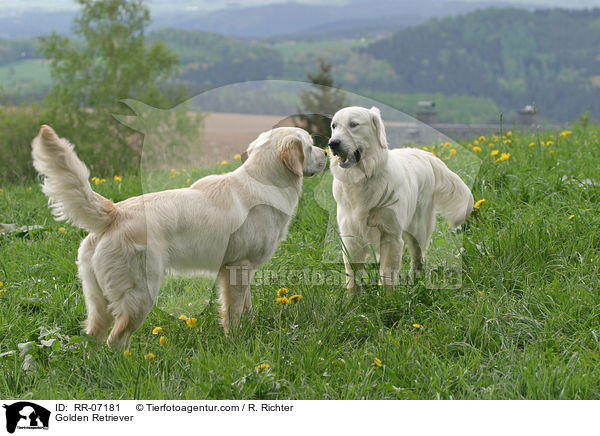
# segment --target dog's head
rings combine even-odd
[[[339,110],[334,116],[331,124],[332,136],[328,143],[332,157],[332,168],[348,169],[360,163],[368,155],[387,149],[387,141],[383,122],[381,118],[379,109],[375,107],[368,109],[360,107],[349,107]]]
[[[292,175],[298,177],[310,177],[324,170],[327,160],[327,155],[325,151],[313,145],[312,137],[304,129],[293,127],[280,127],[260,134],[258,138],[250,144],[246,152],[247,156],[247,164],[254,165],[258,162],[263,162],[261,166],[279,166]]]

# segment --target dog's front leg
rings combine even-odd
[[[360,294],[362,283],[362,279],[365,272],[365,263],[367,251],[367,246],[356,238],[357,237],[347,236],[343,238],[343,256],[346,278],[346,287],[350,296],[354,296]]]
[[[394,287],[398,285],[403,251],[404,247],[404,243],[402,239],[399,235],[386,233],[387,234],[381,234],[380,241],[380,283],[387,296],[392,294]]]
[[[376,207],[370,211],[367,221],[367,225],[371,227],[376,227],[380,233],[380,284],[387,295],[390,295],[395,286],[398,284],[402,257],[404,246],[404,242],[401,236],[402,232],[394,210],[388,207]]]
[[[246,264],[241,265],[230,265],[222,267],[219,272],[218,279],[219,284],[222,324],[227,334],[231,328],[235,328],[238,324],[242,315],[245,310],[251,310],[250,283],[254,274],[255,269]]]
[[[344,259],[345,263],[346,286],[350,296],[354,296],[360,293],[362,283],[361,279],[365,271],[365,263],[352,263],[346,258]]]

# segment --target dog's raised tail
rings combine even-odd
[[[33,164],[38,173],[43,176],[42,191],[48,196],[51,209],[57,220],[67,220],[77,226],[94,233],[100,233],[110,226],[117,214],[114,203],[108,199],[93,191],[89,182],[89,170],[77,156],[73,149],[73,145],[63,138],[59,138],[53,129],[43,124],[38,135],[32,142],[32,148]]]
[[[442,213],[446,218],[451,228],[455,229],[461,226],[469,216],[473,208],[474,202],[473,196],[469,188],[459,176],[448,168],[442,160],[430,154],[430,159],[435,177],[435,185],[434,202],[436,210]]]

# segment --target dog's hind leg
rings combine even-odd
[[[146,286],[136,286],[126,290],[119,301],[111,303],[111,308],[115,317],[115,323],[107,342],[111,349],[116,350],[125,350],[129,348],[131,337],[134,332],[141,326],[154,306],[156,296],[160,287],[160,282],[150,289],[150,285]]]
[[[165,271],[159,258],[151,258],[149,252],[142,251],[130,252],[122,259],[115,258],[105,261],[108,268],[102,276],[106,283],[101,283],[106,296],[110,301],[109,307],[115,318],[115,323],[112,329],[107,342],[112,350],[125,350],[129,348],[131,336],[143,323],[152,309],[160,288]]]
[[[95,235],[88,235],[82,242],[79,249],[77,262],[79,277],[81,281],[87,309],[87,318],[84,324],[86,334],[93,336],[99,344],[103,342],[109,328],[113,321],[113,317],[108,308],[108,302],[102,292],[93,269],[91,260],[95,250]]]
[[[128,350],[132,334],[140,327],[148,315],[154,304],[148,304],[144,298],[143,302],[132,294],[143,293],[146,291],[139,289],[129,290],[127,294],[131,294],[131,298],[124,298],[121,304],[128,306],[127,309],[121,310],[116,316],[115,324],[111,332],[107,342],[109,346],[112,350]],[[138,302],[142,304],[137,305]]]

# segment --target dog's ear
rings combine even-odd
[[[245,163],[248,158],[248,153],[249,152],[245,151],[240,155],[241,157],[241,162],[244,163]]]
[[[305,159],[302,141],[298,137],[291,135],[287,135],[282,141],[279,148],[279,157],[284,164],[291,172],[300,177],[303,175],[303,169],[304,159]]]
[[[382,120],[381,115],[379,108],[373,106],[370,110],[372,120],[377,138],[379,143],[382,148],[388,148],[387,138],[384,125]]]

